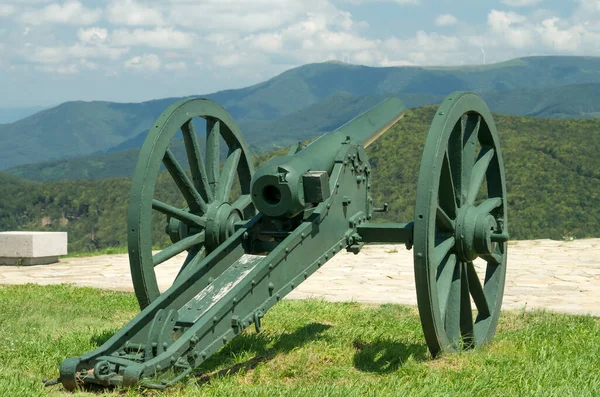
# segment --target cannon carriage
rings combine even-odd
[[[127,221],[130,265],[135,292],[142,311],[95,351],[63,361],[58,381],[69,391],[86,384],[164,388],[178,382],[247,327],[254,325],[258,333],[264,313],[321,267],[339,251],[344,249],[358,254],[365,243],[403,243],[414,250],[415,282],[419,312],[426,341],[431,354],[475,347],[490,341],[495,332],[503,297],[508,241],[506,189],[502,157],[493,118],[482,99],[476,94],[457,92],[447,97],[437,111],[428,134],[419,171],[414,220],[401,223],[376,223],[376,213],[387,208],[377,208],[371,195],[371,167],[365,148],[402,118],[403,105],[392,97],[306,146],[293,146],[286,155],[274,157],[255,170],[251,155],[237,124],[224,108],[208,99],[185,99],[168,107],[153,125],[143,145],[133,178]],[[162,293],[158,288],[156,266],[183,252],[187,255],[172,286]],[[186,204],[178,205],[160,200],[156,182],[165,168]],[[158,213],[162,218],[172,244],[153,254],[152,223]],[[181,163],[170,146],[181,132],[188,164]],[[206,142],[200,142],[194,122],[200,118],[206,121]],[[477,258],[483,259],[483,266],[474,265]]]

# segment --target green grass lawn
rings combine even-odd
[[[317,300],[284,301],[273,308],[264,319],[264,330],[258,335],[250,328],[200,367],[196,376],[164,392],[152,390],[123,390],[95,391],[87,395],[208,396],[220,395],[351,396],[459,395],[464,396],[600,396],[600,319],[588,316],[574,316],[544,312],[503,312],[494,343],[481,349],[432,359],[427,350],[415,308],[397,305],[368,306],[356,303],[329,303]],[[95,348],[137,313],[137,303],[133,295],[86,288],[26,285],[0,288],[0,396],[72,395],[59,386],[44,388],[40,379],[57,377],[59,365],[64,358],[82,354]]]

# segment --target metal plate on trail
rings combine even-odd
[[[212,308],[240,283],[266,256],[256,255],[244,254],[216,279],[196,295],[179,310],[179,314],[178,325],[185,326],[191,326],[202,316]]]

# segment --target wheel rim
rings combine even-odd
[[[505,176],[497,132],[492,116],[483,100],[477,94],[457,92],[445,99],[435,116],[428,135],[421,163],[416,198],[414,240],[414,260],[417,297],[422,326],[429,349],[434,356],[441,352],[473,347],[493,339],[501,307],[505,281],[508,237]],[[476,258],[483,258],[482,269],[478,269],[474,262]]]
[[[254,171],[250,154],[239,128],[227,111],[219,105],[207,99],[186,99],[173,104],[163,112],[151,129],[142,147],[133,177],[128,212],[128,243],[130,264],[134,289],[142,309],[160,295],[155,270],[156,266],[176,255],[187,251],[187,256],[177,277],[193,268],[233,232],[233,226],[237,221],[251,217],[256,213],[249,195],[251,178]],[[155,199],[155,187],[163,164],[185,202],[183,207],[165,203]],[[152,253],[152,219],[153,211],[165,214],[167,221],[166,230],[173,244],[154,255]],[[179,130],[182,134],[191,177],[184,171],[184,167],[175,157],[169,146]],[[206,151],[203,157],[192,120],[199,117],[206,119]],[[242,195],[233,203],[229,199],[237,175]],[[222,137],[228,148],[227,157],[221,171],[220,162],[220,141]]]

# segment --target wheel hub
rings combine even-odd
[[[455,236],[457,251],[459,258],[464,261],[471,261],[482,255],[488,255],[494,252],[496,243],[491,241],[491,236],[495,233],[498,228],[498,224],[494,216],[489,213],[483,213],[477,210],[476,206],[467,206],[460,209],[456,221],[456,232]]]
[[[225,202],[218,205],[211,205],[208,210],[206,215],[207,221],[205,239],[205,246],[209,252],[213,250],[230,237],[235,232],[234,224],[242,220],[242,216],[240,212],[232,207],[230,204]]]
[[[233,207],[228,203],[218,203],[209,205],[206,217],[207,221],[205,231],[205,242],[204,244],[209,252],[213,250],[229,238],[235,232],[235,224],[243,220],[241,212]],[[170,217],[166,226],[165,231],[170,237],[171,241],[175,243],[189,236],[201,232],[197,229],[189,226],[177,219]]]

